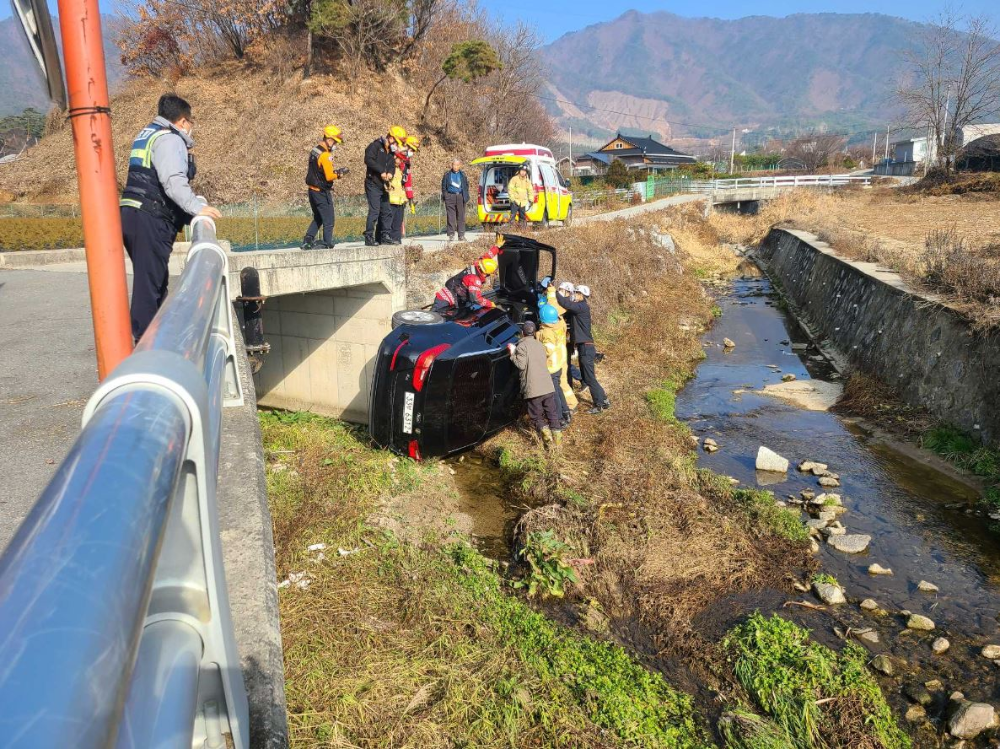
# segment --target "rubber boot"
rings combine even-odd
[[[552,430],[551,433],[552,434],[553,446],[556,448],[560,448],[562,444],[562,430]]]
[[[552,444],[553,440],[553,432],[548,426],[544,426],[540,431],[543,443],[547,447]]]

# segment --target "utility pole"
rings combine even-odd
[[[885,154],[884,158],[888,161],[889,147],[890,127],[887,123],[887,131],[885,147]]]
[[[729,173],[732,174],[734,169],[735,149],[736,131],[736,127],[733,128],[732,141],[731,151],[730,166]]]
[[[875,165],[876,153],[877,144],[878,132],[877,129],[874,134],[872,155],[871,159],[872,167],[876,166]]]
[[[569,132],[569,157],[570,177],[574,176],[573,146],[573,131],[570,125]]]

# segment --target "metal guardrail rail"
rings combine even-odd
[[[236,363],[226,255],[217,242],[214,221],[199,216],[192,225],[192,245],[183,274],[134,352],[104,381],[86,406],[81,433],[0,560],[0,745],[6,749],[203,747],[247,749],[249,728],[247,698],[233,632],[219,536],[216,491],[223,406],[243,403]]]

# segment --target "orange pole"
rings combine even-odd
[[[58,7],[78,181],[99,378],[103,380],[133,350],[114,154],[112,139],[109,100],[98,0],[58,0]]]

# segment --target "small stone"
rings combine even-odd
[[[949,721],[948,726],[949,733],[957,738],[968,739],[975,738],[984,731],[994,726],[996,722],[996,715],[993,706],[983,703],[967,702],[963,701]]]
[[[780,500],[776,500],[775,505],[776,507],[785,508],[788,506],[788,503],[784,501]]]
[[[703,444],[706,446],[712,446],[716,447],[718,446],[717,441],[712,438],[705,438]]]
[[[813,471],[818,468],[822,470],[826,470],[828,466],[824,464],[809,460],[799,463],[798,469],[799,471],[808,473]]]
[[[838,585],[821,582],[814,582],[812,586],[818,598],[828,605],[837,605],[847,603],[842,588]]]
[[[810,588],[805,584],[797,581],[792,584],[794,589],[800,592],[808,592]]]
[[[828,524],[833,522],[836,520],[837,514],[831,511],[822,511],[818,513],[817,518],[821,520],[825,520]]]
[[[929,705],[933,700],[932,696],[929,692],[923,685],[915,684],[909,684],[905,687],[904,691],[908,699],[915,703],[925,706]]]
[[[696,446],[698,445],[700,441],[698,436],[694,435],[689,435],[689,441],[690,441],[692,445]],[[462,458],[466,457],[463,454]]]
[[[832,536],[828,539],[828,543],[834,548],[841,552],[855,554],[864,552],[868,547],[871,541],[871,536],[859,534],[850,534],[839,536]]]
[[[875,563],[868,566],[868,574],[874,576],[890,576],[894,574],[891,569],[882,567],[880,564]]]
[[[712,453],[717,452],[719,448],[717,446],[713,445],[705,444],[704,446],[704,450],[708,453]]]
[[[810,345],[807,343],[793,343],[791,346],[792,350],[797,352],[806,351]]]
[[[932,679],[924,683],[925,688],[931,691],[942,691],[943,687],[942,682],[936,679]]]
[[[819,485],[829,488],[835,488],[841,486],[839,479],[834,478],[826,476],[822,476],[818,480]]]
[[[922,631],[931,631],[935,629],[935,623],[929,618],[925,616],[917,614],[910,614],[906,623],[907,628]]]
[[[815,492],[808,490],[804,490],[800,492],[801,498],[805,501],[812,502],[816,497]]]
[[[810,549],[811,553],[815,554],[820,551],[820,547],[818,543],[814,538],[810,538]]]
[[[949,697],[950,702],[960,702],[964,700],[964,693],[958,691],[954,691]]]
[[[909,722],[918,722],[924,720],[926,717],[926,711],[924,707],[920,705],[911,705],[905,714],[905,719]]]
[[[895,672],[895,668],[891,658],[883,654],[878,655],[872,660],[871,665],[874,669],[887,676],[893,676]]]
[[[835,493],[823,493],[815,497],[815,503],[828,507],[842,506],[842,500],[840,495]]]
[[[727,337],[723,339],[723,346],[728,349],[735,348],[736,345],[734,341],[733,341]]]
[[[939,590],[938,586],[924,580],[921,580],[918,584],[918,590],[924,592],[938,592]]]
[[[827,539],[832,536],[842,536],[847,533],[847,529],[842,524],[834,523],[825,528],[821,529],[821,532]]]
[[[781,377],[782,382],[791,382],[797,380],[796,375],[790,373],[786,373]]]
[[[810,468],[810,472],[815,476],[821,476],[825,475],[829,473],[827,464],[818,463],[814,463]]]
[[[807,528],[816,530],[820,530],[826,528],[828,524],[828,520],[818,519],[808,519],[805,524]]]
[[[760,445],[756,459],[756,468],[757,470],[781,473],[787,472],[789,465],[789,461],[768,448]]]
[[[982,656],[988,659],[993,660],[1000,658],[1000,646],[996,645],[988,645],[983,648],[981,652]]]
[[[950,647],[950,641],[943,637],[939,637],[934,640],[931,646],[934,653],[939,655],[945,653]]]
[[[874,599],[864,599],[860,604],[860,608],[867,611],[876,611],[879,607],[877,603]]]
[[[878,633],[874,630],[869,629],[857,632],[856,633],[859,640],[869,644],[879,644],[880,640]]]

